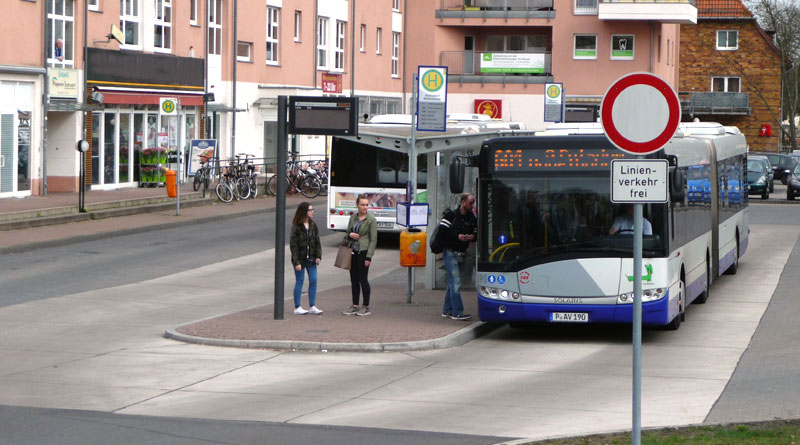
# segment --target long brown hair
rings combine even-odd
[[[304,201],[299,204],[296,210],[294,217],[293,216],[292,224],[299,224],[303,223],[304,218],[308,217],[308,213],[310,205],[310,203]],[[313,224],[313,220],[310,218],[308,218],[309,224]]]

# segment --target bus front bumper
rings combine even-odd
[[[552,319],[552,313],[583,314],[588,314],[586,323],[608,323],[631,324],[633,316],[633,304],[601,305],[580,305],[546,304],[523,303],[493,300],[478,296],[479,319],[484,322],[515,323],[523,323],[527,322],[538,323],[563,323]],[[646,325],[665,325],[670,322],[668,306],[670,298],[669,291],[665,297],[657,301],[642,303],[642,323]]]

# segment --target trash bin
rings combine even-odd
[[[166,170],[166,185],[167,195],[172,198],[175,198],[177,195],[177,172],[174,170]]]
[[[407,267],[423,267],[426,263],[426,233],[417,228],[410,228],[400,233],[400,265]]]

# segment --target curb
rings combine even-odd
[[[213,346],[258,349],[269,349],[291,351],[335,352],[395,352],[428,350],[449,348],[462,345],[490,333],[503,324],[478,322],[474,323],[446,336],[433,339],[402,342],[376,343],[344,343],[280,340],[242,340],[220,339],[193,336],[180,333],[176,329],[202,320],[198,320],[172,328],[167,329],[164,334],[164,338],[195,344]]]

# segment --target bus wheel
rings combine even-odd
[[[693,301],[693,303],[702,304],[706,303],[710,295],[711,275],[711,266],[708,255],[706,258],[706,277],[707,277],[704,291]]]
[[[508,324],[510,328],[515,329],[524,329],[530,327],[530,324],[522,322],[509,322]]]
[[[734,259],[733,263],[725,272],[725,274],[730,275],[734,275],[736,274],[738,270],[739,256],[739,243],[737,238],[736,246],[734,252]]]
[[[670,323],[665,326],[665,329],[672,331],[678,330],[684,317],[684,311],[682,305],[684,296],[685,288],[684,282],[682,278],[679,284],[679,296],[678,303],[681,310],[679,312],[673,319]]]

